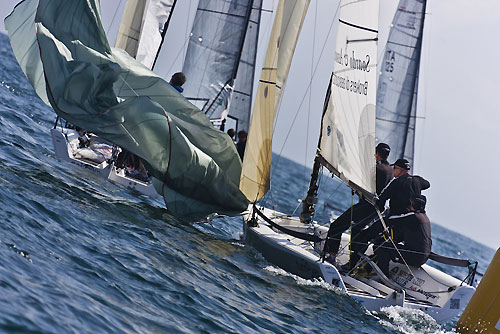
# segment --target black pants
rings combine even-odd
[[[346,211],[333,222],[331,224],[329,228],[327,242],[326,240],[324,251],[329,253],[333,253],[337,254],[339,250],[342,233],[348,229],[351,225],[351,216],[352,218],[351,240],[354,242],[359,235],[360,231],[374,219],[376,218],[377,214],[375,208],[369,203],[363,200],[362,200],[354,205]]]

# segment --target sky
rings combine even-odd
[[[500,165],[500,114],[498,104],[500,89],[500,67],[496,65],[500,47],[500,40],[497,34],[500,29],[500,2],[496,0],[428,0],[425,23],[418,98],[418,114],[415,163],[411,171],[431,181],[431,188],[423,193],[428,197],[427,214],[432,221],[496,249],[500,246],[500,217],[496,211],[496,195],[500,187],[500,179],[496,174]],[[311,168],[318,137],[321,111],[328,82],[333,66],[333,55],[336,29],[333,23],[338,0],[312,0],[299,40],[280,107],[273,144],[273,151]],[[182,0],[177,4],[156,72],[166,77],[182,69],[183,50],[197,4],[196,0]],[[102,2],[103,24],[113,45],[125,0],[106,0]],[[263,11],[257,63],[259,68],[262,63],[272,22],[271,10],[277,6],[277,0],[264,0],[264,8],[270,11]],[[0,16],[5,17],[14,7],[18,0],[1,0]],[[381,0],[383,6],[393,6],[397,0]],[[0,32],[5,32],[4,26],[0,24]],[[381,33],[389,28],[380,26]]]

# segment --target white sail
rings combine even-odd
[[[263,197],[269,189],[272,146],[272,134],[274,121],[281,97],[282,89],[287,77],[298,38],[309,4],[311,0],[280,0],[277,9],[262,71],[251,121],[249,133],[244,158],[240,184],[240,189],[250,201],[255,201]]]
[[[335,58],[331,89],[331,95],[322,120],[320,144],[320,156],[324,159],[323,163],[329,169],[352,187],[364,192],[375,193],[375,125],[377,74],[377,52],[378,16],[379,0],[358,1],[342,0],[340,6],[339,26],[336,43]]]
[[[151,69],[153,66],[164,36],[165,23],[168,21],[176,0],[128,0],[126,6],[120,26],[115,45],[115,47],[124,49],[127,53],[141,62],[142,64]]]

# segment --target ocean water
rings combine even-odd
[[[169,219],[160,201],[135,197],[85,171],[55,158],[49,133],[55,119],[55,113],[37,98],[13,57],[7,37],[0,33],[0,204],[0,333],[444,333],[453,332],[458,318],[441,325],[421,312],[389,307],[379,312],[368,312],[357,302],[320,281],[304,280],[271,265],[254,249],[241,240],[242,217],[220,218],[204,224],[181,224]],[[274,156],[273,182],[268,204],[289,212],[295,209],[306,188],[310,170],[287,159]],[[479,261],[479,271],[484,272],[494,254],[494,250],[438,225],[432,225],[434,251],[445,255],[466,257]],[[327,222],[333,208],[347,208],[352,198],[344,186],[324,174],[316,219]],[[461,279],[466,275],[464,270],[437,265],[441,269]]]

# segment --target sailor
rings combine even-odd
[[[174,88],[180,93],[184,92],[182,87],[185,82],[186,82],[186,78],[184,74],[182,72],[178,72],[173,74],[169,82],[170,85]]]
[[[389,217],[388,224],[392,229],[393,233],[393,241],[397,248],[397,251],[391,241],[387,239],[381,243],[377,242],[374,244],[380,244],[375,250],[377,265],[389,277],[389,261],[392,260],[398,262],[405,263],[410,266],[418,267],[425,263],[430,255],[432,244],[430,222],[425,212],[426,198],[424,195],[417,195],[411,198],[410,212],[408,213]],[[400,258],[403,257],[404,261]]]
[[[340,242],[342,233],[352,225],[351,234],[353,241],[361,230],[377,216],[376,209],[369,203],[361,198],[358,203],[347,210],[333,222],[331,224],[328,233],[328,237],[324,249],[325,259],[330,262],[334,263],[337,254],[339,250]],[[390,147],[385,143],[379,143],[376,147],[376,191],[378,195],[393,178],[393,170],[387,160],[390,153]]]
[[[234,139],[236,132],[235,134],[235,129],[231,128],[228,131],[227,129],[227,134],[230,136],[233,141],[234,141]]]
[[[242,161],[243,161],[243,156],[244,156],[247,138],[247,132],[244,130],[240,130],[237,135],[238,137],[238,142],[236,145],[237,151]]]
[[[392,165],[394,168],[394,178],[382,191],[376,204],[378,208],[382,211],[387,200],[389,200],[389,213],[385,216],[395,216],[407,214],[411,212],[411,199],[421,195],[421,191],[429,188],[431,183],[419,176],[409,174],[410,165],[407,159],[399,159]],[[351,245],[351,253],[350,263],[342,270],[350,270],[355,266],[360,257],[359,254],[365,252],[368,247],[369,242],[377,239],[384,230],[384,226],[379,219],[368,228],[362,231]]]

